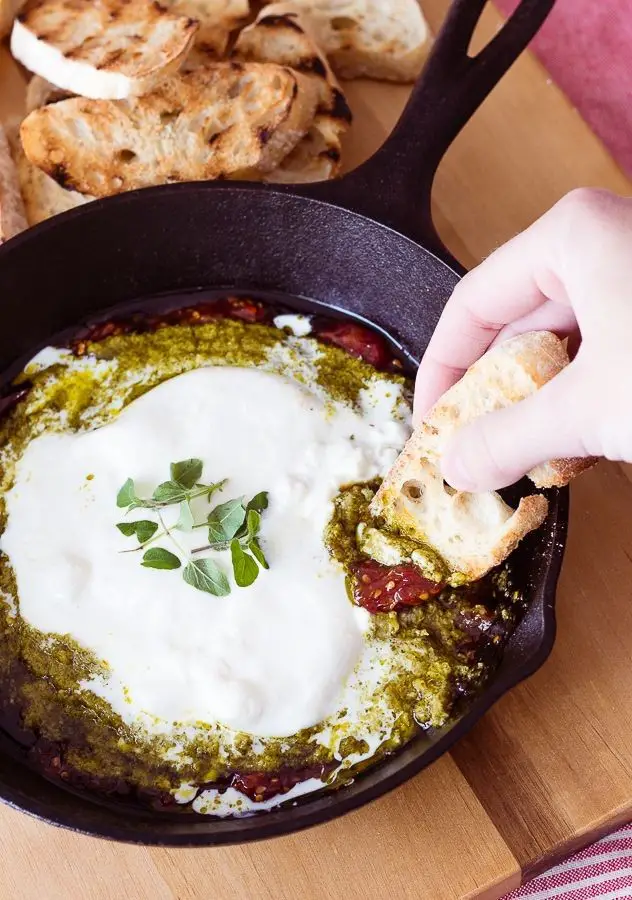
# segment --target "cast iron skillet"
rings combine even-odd
[[[106,314],[115,305],[168,292],[189,293],[201,288],[226,288],[282,294],[285,305],[346,311],[369,320],[388,333],[413,362],[421,357],[444,304],[462,271],[442,246],[431,220],[430,195],[434,173],[447,147],[537,31],[555,0],[523,0],[513,17],[476,58],[468,56],[468,45],[486,0],[455,0],[422,76],[399,123],[386,145],[367,163],[340,181],[294,189],[235,183],[183,184],[154,188],[90,204],[42,224],[0,247],[0,296],[1,300],[0,371],[12,369],[17,358],[45,344],[56,332]],[[505,692],[543,664],[555,640],[554,596],[564,548],[568,508],[567,492],[552,492],[548,522],[518,551],[514,567],[531,605],[510,641],[497,676],[462,719],[429,738],[424,735],[341,791],[302,799],[297,805],[250,818],[226,819],[124,811],[66,791],[20,763],[8,737],[0,734],[0,795],[5,802],[48,821],[95,835],[150,844],[193,845],[223,844],[283,834],[336,817],[396,787],[445,752]]]

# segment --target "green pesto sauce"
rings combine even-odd
[[[317,364],[318,375],[317,382],[328,394],[332,399],[347,402],[354,402],[360,392],[376,374],[374,369],[366,363],[358,359],[353,358],[353,365],[348,365],[349,355],[339,348],[327,346]],[[391,375],[387,378],[394,383],[405,383],[405,379],[401,376]]]
[[[165,754],[174,743],[171,737],[153,736],[125,723],[104,700],[80,686],[83,681],[107,675],[107,662],[97,658],[67,635],[42,633],[21,619],[15,580],[8,558],[0,555],[0,648],[1,700],[6,715],[17,709],[22,713],[24,726],[48,741],[60,742],[66,765],[97,780],[105,775],[142,788],[171,792],[183,782],[202,784],[220,779],[231,772],[274,771],[287,767],[302,768],[333,761],[333,749],[313,741],[321,726],[301,732],[290,739],[265,739],[263,752],[255,752],[253,740],[248,734],[232,734],[228,753],[225,739],[215,726],[199,723],[193,738],[181,732],[182,751],[177,763],[165,762]],[[27,369],[19,380],[31,383],[29,394],[0,424],[0,532],[6,526],[5,492],[12,486],[15,466],[29,441],[45,431],[88,430],[110,422],[131,401],[167,379],[204,365],[259,366],[283,374],[283,364],[275,361],[275,352],[282,344],[295,381],[308,383],[299,365],[304,358],[312,360],[312,380],[331,398],[355,405],[360,391],[377,375],[374,369],[338,348],[319,344],[311,339],[289,340],[276,328],[224,319],[203,324],[166,326],[152,332],[114,336],[82,346],[81,357],[57,363],[40,372]],[[408,710],[382,746],[379,756],[408,739],[414,731],[414,721]],[[337,746],[338,760],[359,753],[366,745],[362,738],[349,733]],[[411,687],[391,686],[393,708],[410,707]],[[415,676],[436,681],[438,691],[446,692],[440,661],[431,674],[427,664]],[[377,376],[398,385],[405,381],[398,375]],[[350,769],[342,778],[353,777]]]

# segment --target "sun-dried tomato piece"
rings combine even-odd
[[[353,322],[345,321],[329,325],[322,330],[317,331],[317,337],[342,349],[379,369],[384,369],[392,363],[392,357],[388,350],[385,340],[379,335],[365,327]]]
[[[373,560],[368,560],[357,565],[354,570],[353,596],[355,603],[372,613],[396,611],[403,608],[419,605],[441,592],[443,584],[426,578],[414,564],[402,564],[395,566],[385,566]]]

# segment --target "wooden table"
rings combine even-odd
[[[632,816],[632,476],[626,467],[607,464],[582,477],[573,488],[570,540],[558,598],[559,636],[552,657],[538,674],[504,698],[454,751],[395,793],[338,821],[295,836],[251,846],[203,850],[148,849],[111,844],[57,830],[8,809],[0,808],[0,897],[15,900],[203,900],[322,900],[441,900],[501,896],[525,878]],[[465,263],[470,265],[529,223],[575,185],[598,185],[629,194],[629,182],[532,57],[523,56],[454,145],[440,168],[435,194],[436,222],[449,247]],[[407,96],[407,88],[355,83],[348,87],[357,122],[345,154],[350,168],[383,142]],[[0,56],[0,117],[15,102],[14,73]],[[448,0],[422,0],[433,29],[438,28]],[[492,35],[500,18],[490,9],[483,21],[482,37]]]

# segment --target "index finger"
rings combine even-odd
[[[487,259],[465,276],[457,286],[447,303],[419,367],[415,396],[415,418],[423,416],[439,397],[463,375],[466,369],[485,353],[498,335],[507,325],[531,314],[550,299],[562,303],[568,303],[566,292],[554,270],[553,262],[556,253],[559,204],[526,230],[492,253]]]

